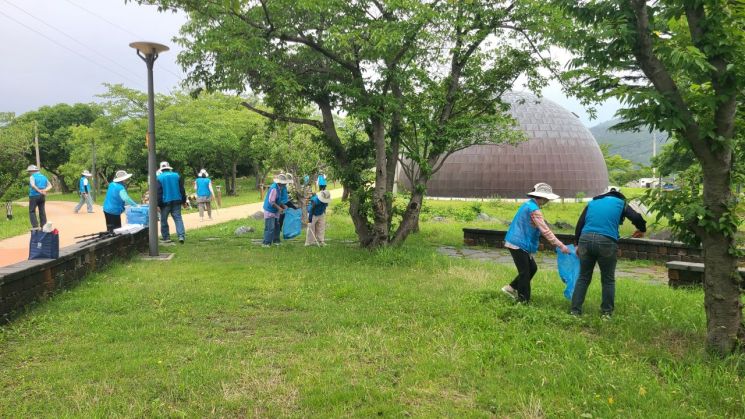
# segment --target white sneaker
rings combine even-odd
[[[516,290],[514,289],[509,285],[505,285],[505,286],[501,288],[501,291],[510,297],[516,300],[518,295]]]

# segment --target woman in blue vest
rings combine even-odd
[[[116,171],[114,178],[108,187],[103,206],[107,231],[112,232],[113,230],[121,227],[121,215],[125,210],[125,205],[137,206],[136,202],[130,198],[126,190],[125,183],[132,175],[123,170]]]
[[[545,183],[537,183],[532,191],[526,194],[529,198],[518,210],[511,223],[505,239],[505,247],[508,248],[519,273],[511,283],[501,288],[503,292],[519,302],[529,302],[531,297],[531,281],[537,271],[537,266],[534,259],[534,254],[538,251],[540,235],[544,236],[552,246],[559,248],[561,252],[568,254],[569,250],[551,231],[547,225],[540,210],[546,203],[560,197],[553,193],[551,186]]]
[[[281,193],[287,182],[286,176],[281,173],[274,177],[274,181],[266,194],[263,207],[265,226],[264,230],[262,246],[269,247],[273,242],[276,246],[280,244],[279,237],[279,232],[280,228],[279,221],[280,215],[284,212],[287,207],[283,206],[279,201]]]
[[[204,211],[206,207],[209,219],[212,220],[211,211],[211,201],[215,195],[212,187],[212,183],[207,171],[205,169],[201,169],[195,182],[194,186],[196,191],[197,203],[199,211],[200,221],[204,221]]]
[[[309,222],[306,237],[305,246],[310,246],[314,244],[321,246],[325,246],[325,213],[328,205],[331,201],[331,195],[329,191],[323,190],[314,195],[310,200],[308,207],[308,214]]]
[[[575,236],[578,240],[578,248],[577,253],[580,260],[580,273],[573,293],[570,314],[577,315],[582,314],[582,308],[592,276],[595,264],[599,266],[601,273],[602,296],[601,303],[601,316],[610,317],[614,311],[615,295],[615,272],[617,257],[617,242],[619,238],[618,228],[625,218],[629,218],[637,229],[632,236],[636,238],[642,238],[646,229],[646,222],[642,216],[627,204],[625,196],[615,187],[610,187],[606,193],[595,197],[588,204],[579,218],[575,232]]]
[[[44,175],[39,172],[39,168],[34,165],[29,165],[26,170],[30,174],[29,183],[29,214],[30,222],[32,226],[32,230],[38,230],[46,224],[47,220],[45,210],[45,198],[48,192],[52,187],[51,183]],[[39,221],[37,221],[36,210],[38,209]]]
[[[86,204],[88,213],[93,213],[93,207],[92,198],[90,192],[90,181],[87,179],[93,175],[87,170],[84,170],[81,175],[81,177],[79,180],[79,191],[80,198],[79,202],[74,209],[74,213],[78,213],[84,204]]]

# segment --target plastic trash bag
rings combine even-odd
[[[127,224],[134,225],[143,225],[147,226],[149,222],[149,205],[143,205],[135,206],[127,206],[126,211]]]
[[[557,265],[560,278],[567,285],[564,291],[564,295],[567,299],[571,300],[575,285],[579,275],[580,267],[579,259],[576,253],[575,245],[571,244],[567,246],[570,252],[569,254],[565,254],[560,251],[559,248],[556,248],[557,256]]]
[[[285,216],[283,226],[283,239],[290,239],[296,237],[300,235],[302,231],[302,209],[296,209],[288,208],[285,212]]]

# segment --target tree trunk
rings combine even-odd
[[[352,219],[361,247],[366,248],[371,247],[374,240],[367,218],[367,216],[362,209],[361,195],[361,191],[357,191],[357,193],[351,193],[349,197],[350,206],[349,213]]]
[[[232,186],[230,195],[235,196],[237,193],[236,189],[237,173],[237,161],[233,161],[232,165],[231,178],[231,182]]]
[[[743,325],[740,279],[737,267],[738,258],[729,252],[735,247],[734,238],[718,232],[707,232],[702,235],[705,268],[704,275],[704,300],[707,319],[707,349],[711,352],[722,356],[730,354],[737,348],[738,340],[745,342],[745,329]],[[704,176],[704,204],[713,214],[713,219],[718,220],[726,213],[733,200],[730,188],[730,165],[715,165],[702,164]]]
[[[391,245],[400,245],[405,241],[409,234],[418,230],[418,223],[424,196],[426,181],[417,184],[412,187],[412,194],[399,226],[394,236],[391,241]]]
[[[345,185],[343,185],[342,201],[347,201],[349,200],[350,192],[349,188]]]
[[[388,205],[387,200],[391,199],[387,189],[387,159],[385,135],[385,127],[381,118],[372,118],[373,134],[373,140],[375,148],[376,170],[376,180],[372,198],[373,220],[373,228],[371,240],[368,246],[373,248],[377,247],[384,246],[388,243]]]
[[[50,173],[54,174],[58,181],[58,185],[61,192],[64,193],[70,193],[71,191],[67,184],[66,185],[65,176],[61,174],[48,169],[47,169]]]

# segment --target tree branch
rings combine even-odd
[[[272,120],[285,122],[289,122],[307,125],[311,126],[323,131],[323,124],[321,121],[309,119],[280,115],[260,109],[244,101],[245,102],[241,102],[242,106],[246,107],[247,109]]]

